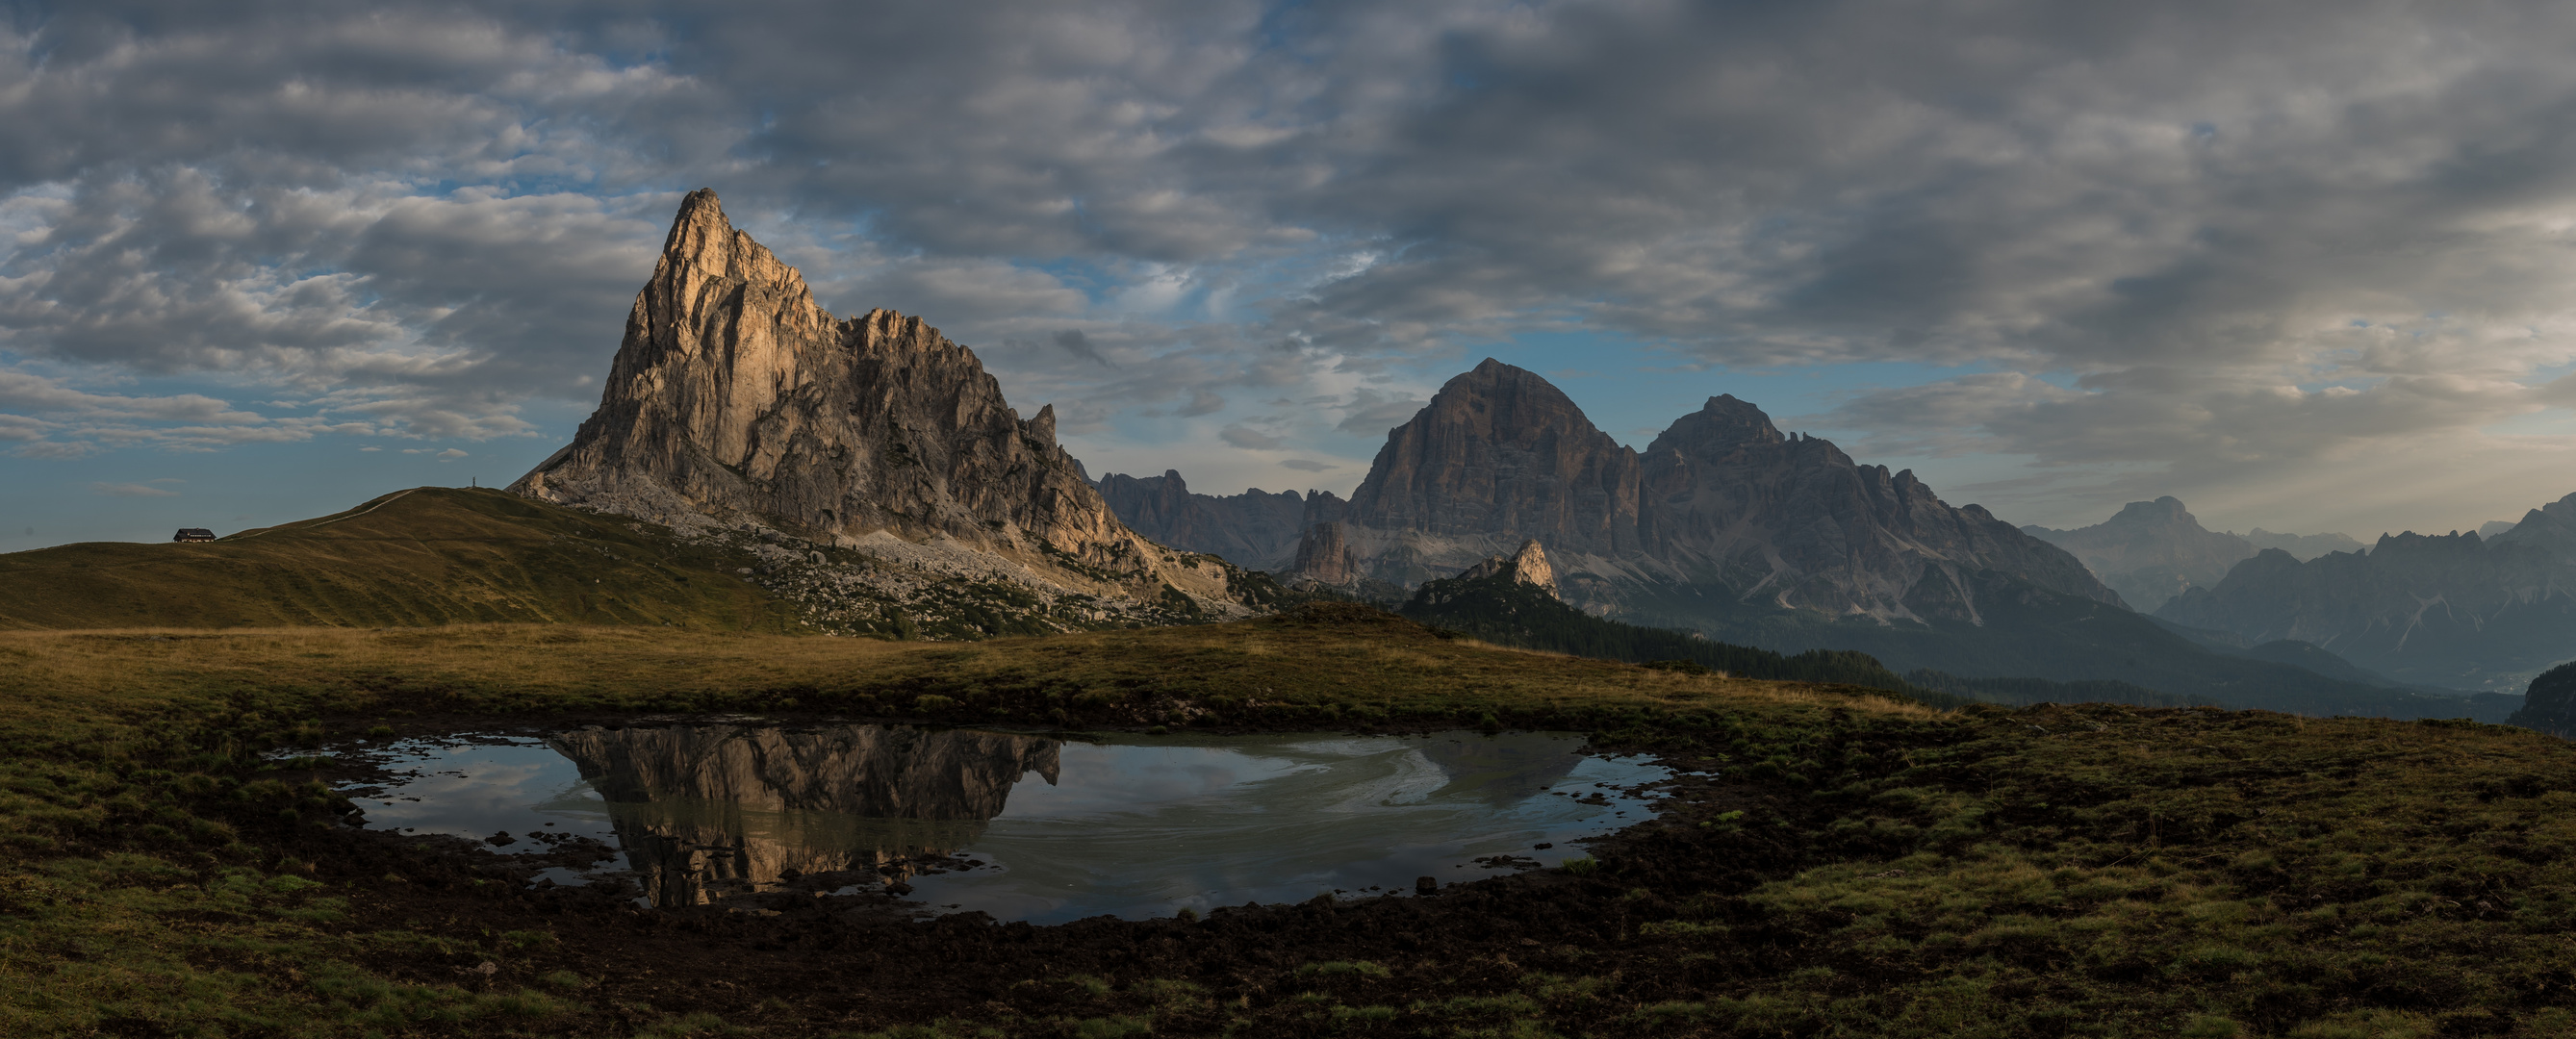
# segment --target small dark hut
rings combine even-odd
[[[177,530],[173,540],[177,542],[209,542],[217,540],[216,536],[211,530],[203,528],[182,528]]]

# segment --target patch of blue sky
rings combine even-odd
[[[14,369],[50,377],[74,393],[141,402],[131,406],[105,399],[57,411],[22,405],[6,411],[54,424],[45,441],[0,444],[0,528],[0,553],[78,541],[163,541],[180,526],[209,527],[222,533],[328,514],[389,491],[424,485],[506,485],[568,441],[593,404],[540,399],[523,403],[519,417],[536,427],[532,434],[479,440],[365,435],[303,428],[325,402],[294,390],[216,375],[80,378],[95,372],[0,353],[0,370]],[[200,416],[157,417],[151,402],[190,395],[222,400],[226,413],[257,415],[260,419],[209,420]],[[363,405],[343,405],[325,421],[376,423]]]
[[[2559,364],[2536,367],[2525,375],[2521,381],[2528,385],[2542,385],[2576,373],[2576,357]]]
[[[1662,346],[1622,336],[1589,331],[1527,332],[1504,341],[1469,345],[1461,371],[1488,356],[1541,374],[1567,393],[1599,427],[1624,444],[1641,449],[1679,417],[1700,410],[1710,398],[1727,393],[1760,407],[1783,429],[1828,436],[1858,432],[1817,425],[1826,413],[1859,396],[1997,370],[1986,363],[1950,366],[1894,361],[1761,367],[1711,365]]]
[[[492,443],[420,441],[322,436],[307,441],[250,445],[212,452],[180,452],[138,447],[108,450],[76,459],[29,458],[0,453],[0,483],[12,489],[0,498],[0,553],[85,541],[167,541],[180,527],[207,527],[221,534],[308,518],[347,509],[378,495],[410,487],[507,483],[560,444],[549,443],[531,458],[514,443],[496,452]],[[467,457],[440,457],[448,450],[466,450]]]

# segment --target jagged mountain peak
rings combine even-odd
[[[880,308],[843,322],[816,304],[801,275],[727,220],[714,193],[700,189],[683,199],[653,274],[636,298],[598,410],[581,425],[572,443],[511,486],[518,493],[693,529],[769,529],[822,544],[894,552],[918,573],[932,561],[968,580],[1024,584],[1058,594],[1157,602],[1167,585],[1217,603],[1231,597],[1223,572],[1174,558],[1121,524],[1056,438],[1051,405],[1022,420],[973,352],[919,318]]]
[[[731,225],[713,189],[700,188],[687,194],[682,201],[666,238],[663,250],[664,257],[694,263],[699,266],[722,270],[736,254],[746,258],[775,259],[768,250]]]

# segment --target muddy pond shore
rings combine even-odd
[[[507,990],[578,975],[580,999],[603,1010],[604,1031],[646,1028],[682,1007],[783,1034],[863,1033],[915,1021],[1129,1020],[1167,1034],[1215,1033],[1325,987],[1367,1001],[1506,998],[1527,971],[1618,972],[1628,986],[1686,996],[1700,967],[1652,955],[1604,957],[1652,921],[1672,918],[1676,899],[1747,889],[1801,857],[1766,827],[1734,821],[1797,808],[1797,803],[1706,773],[1659,781],[1661,817],[1583,842],[1592,856],[1566,871],[1495,855],[1494,867],[1458,871],[1427,897],[1411,890],[1214,908],[1204,913],[1140,921],[1100,916],[1051,926],[996,922],[983,912],[939,913],[853,872],[797,875],[775,889],[696,906],[640,908],[630,889],[528,882],[542,869],[586,864],[616,853],[593,842],[562,841],[540,854],[469,839],[349,828],[281,834],[320,881],[350,890],[352,929],[529,935],[497,958],[486,943],[371,957],[366,965],[395,979]],[[512,719],[506,728],[524,735],[596,727],[753,720],[573,715],[551,720]],[[494,726],[489,717],[434,715],[398,719],[374,743]],[[384,778],[353,753],[343,765],[280,775],[285,781],[367,782]],[[1715,759],[1678,751],[1658,759],[1684,773],[1717,768]],[[932,856],[909,867],[936,870],[966,865]],[[815,715],[784,723],[820,727],[849,720]],[[1701,825],[1733,811],[1723,828]],[[1224,736],[1265,731],[1231,726]]]

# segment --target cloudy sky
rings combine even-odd
[[[2212,527],[2351,531],[2471,528],[2576,490],[2576,4],[2536,3],[1516,2],[436,3],[0,4],[0,549],[282,522],[418,483],[506,482],[556,448],[593,405],[629,306],[682,192],[713,186],[736,221],[800,266],[832,309],[916,312],[977,350],[1024,412],[1054,402],[1067,443],[1096,473],[1181,471],[1199,491],[1355,486],[1382,436],[1449,376],[1490,355],[1549,375],[1613,435],[1634,445],[1720,391],[2020,523],[2089,524],[2134,498],[2179,495]]]

